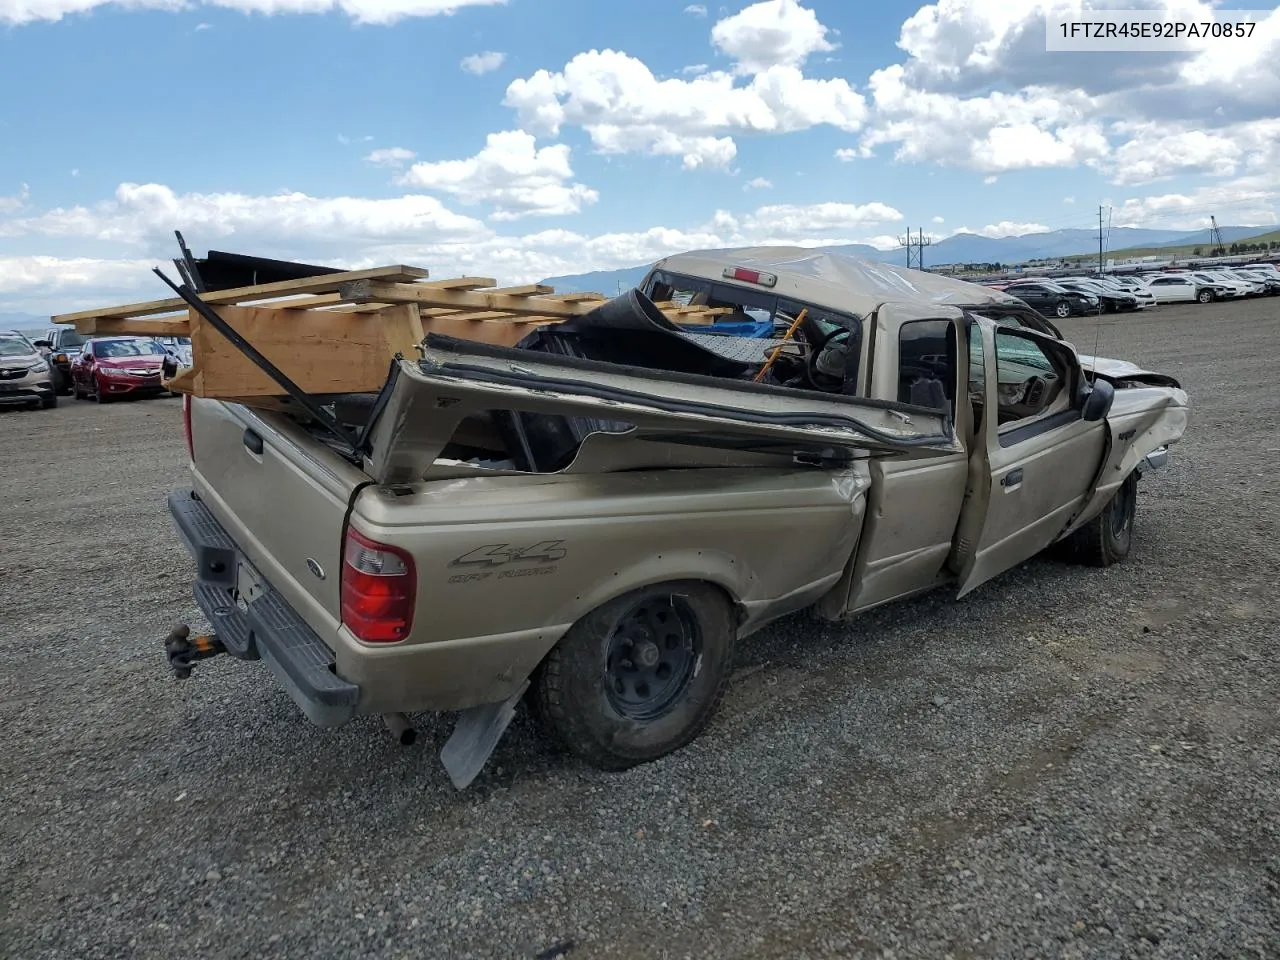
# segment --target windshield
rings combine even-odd
[[[24,340],[14,337],[5,337],[0,339],[0,356],[7,357],[24,357],[29,356],[34,352],[31,346]]]
[[[65,350],[81,348],[89,339],[72,330],[61,332],[57,341],[58,349]]]
[[[94,346],[94,352],[96,356],[110,358],[157,355],[163,353],[162,348],[152,340],[120,340],[118,341],[95,341]]]

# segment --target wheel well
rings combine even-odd
[[[706,586],[711,588],[722,596],[733,612],[736,624],[739,628],[747,620],[748,612],[745,604],[739,600],[721,583],[710,579],[684,577],[667,580],[659,580],[603,595],[595,605],[585,610],[573,621],[574,626],[594,611],[605,605],[613,602],[619,598],[638,591],[669,584],[673,586],[695,584]],[[550,654],[563,640],[563,634],[545,653],[531,674],[536,673]]]

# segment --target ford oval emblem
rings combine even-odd
[[[318,562],[313,558],[308,557],[306,560],[307,567],[319,580],[324,580],[326,575],[324,570]]]

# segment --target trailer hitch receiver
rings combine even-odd
[[[164,644],[167,660],[177,679],[185,679],[190,676],[196,662],[227,652],[226,648],[215,634],[191,636],[190,629],[186,624],[179,624],[173,628],[165,639]]]

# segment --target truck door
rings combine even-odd
[[[969,478],[950,565],[959,578],[959,596],[1041,551],[1057,538],[1089,493],[1100,466],[1106,442],[1106,422],[1083,419],[1083,376],[1070,346],[1029,330],[999,325],[987,319],[973,319],[968,325],[970,395],[976,424],[974,449],[969,461]]]
[[[968,445],[964,445],[945,455],[903,455],[872,458],[869,465],[872,481],[860,544],[847,571],[842,613],[862,610],[938,585],[945,570],[962,504],[967,475]],[[955,424],[957,439],[965,440],[968,430],[968,409],[956,404],[965,397],[966,357],[962,351],[964,315],[959,309],[931,305],[926,308],[905,304],[882,304],[874,318],[876,334],[869,395],[941,412]]]

